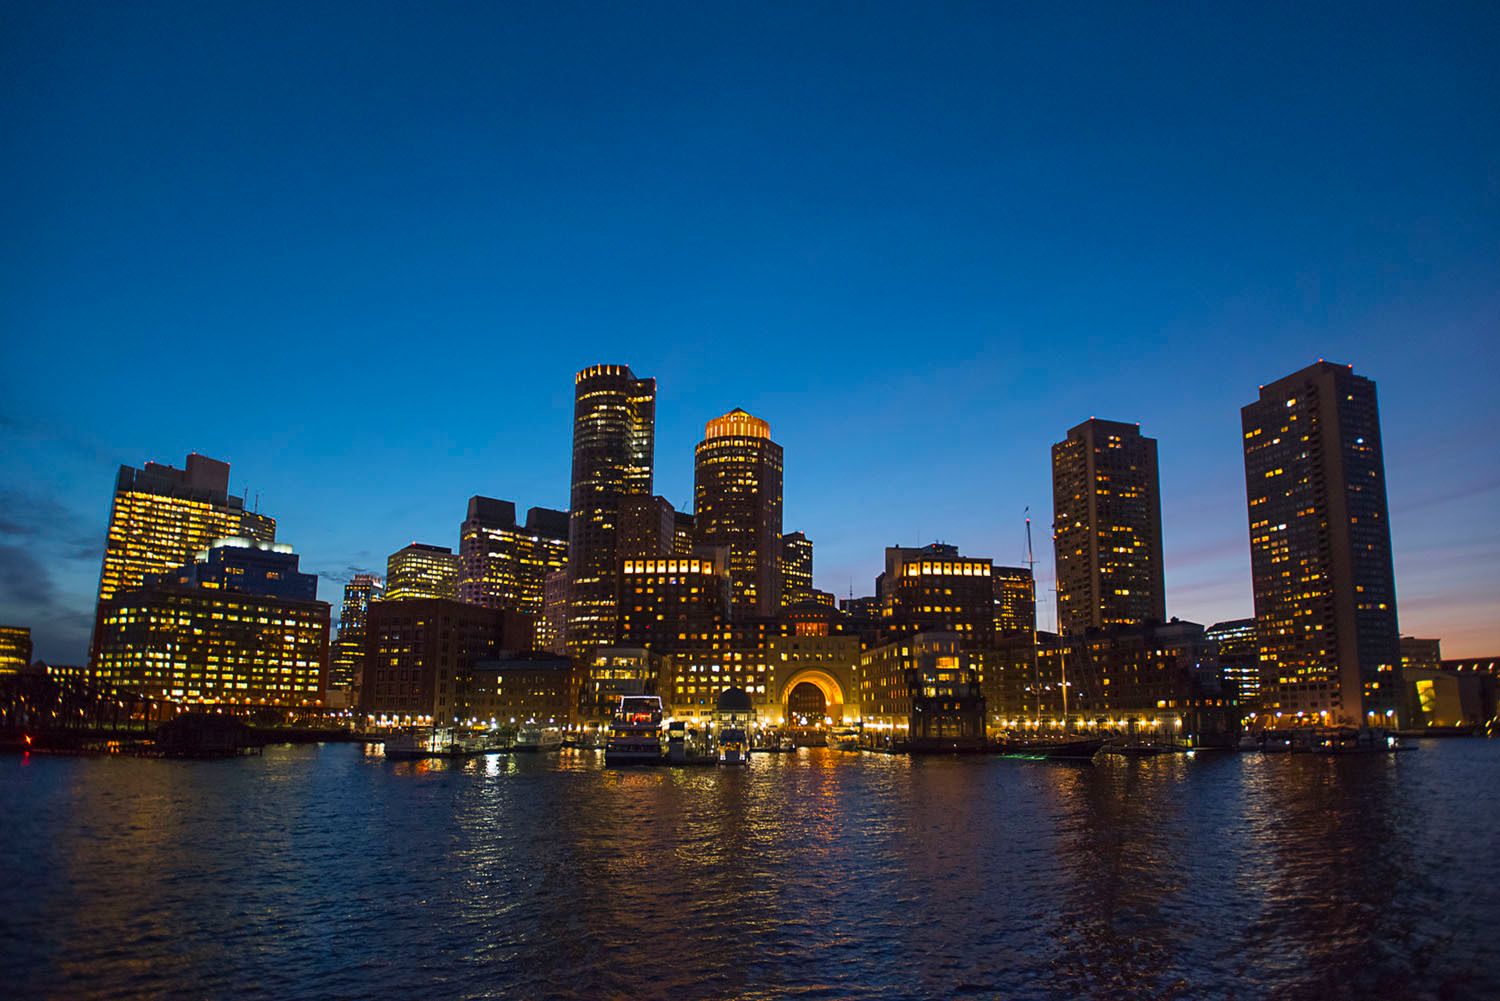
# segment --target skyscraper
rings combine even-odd
[[[459,557],[449,548],[413,542],[394,553],[388,558],[386,600],[402,600],[432,598],[457,599],[460,570]]]
[[[1382,448],[1375,384],[1345,366],[1320,362],[1261,388],[1258,400],[1241,409],[1254,600],[1262,674],[1262,709],[1359,724],[1398,708],[1399,634]]]
[[[1029,567],[1008,567],[996,565],[992,569],[992,578],[995,607],[995,624],[997,637],[1031,633],[1035,628],[1036,603],[1033,573]]]
[[[460,600],[472,604],[524,613],[537,622],[542,618],[546,575],[566,568],[567,557],[568,513],[536,507],[529,509],[524,525],[518,525],[514,503],[478,496],[470,498],[466,519],[460,527]]]
[[[33,645],[29,627],[0,626],[0,675],[16,673],[28,668],[32,661]]]
[[[784,535],[782,542],[782,557],[783,579],[781,601],[782,607],[813,601],[813,544],[804,533],[799,531]]]
[[[617,537],[621,498],[652,493],[656,385],[654,379],[637,379],[627,365],[595,365],[576,374],[568,559],[569,589],[567,648],[579,656],[588,656],[597,646],[613,644],[617,629],[616,596],[619,575]]]
[[[1088,629],[1165,620],[1165,597],[1160,499],[1156,439],[1142,436],[1138,426],[1092,418],[1069,430],[1066,440],[1053,445],[1054,535],[1059,625],[1063,634],[1076,635]]]
[[[382,596],[384,589],[384,584],[380,577],[372,574],[355,574],[344,587],[339,623],[339,633],[341,637],[345,634],[363,636],[367,623],[370,604]]]
[[[704,437],[695,450],[695,541],[702,546],[727,547],[734,613],[772,616],[780,606],[783,461],[782,447],[771,440],[768,423],[738,408],[707,423]]]
[[[98,591],[100,601],[112,597],[116,592],[142,586],[149,575],[171,572],[191,561],[218,539],[238,536],[265,543],[275,542],[275,519],[245,509],[241,498],[228,495],[229,464],[194,453],[187,456],[184,470],[148,461],[141,470],[122,465],[117,476]]]
[[[344,587],[337,639],[330,644],[327,696],[331,705],[337,700],[340,709],[356,703],[363,674],[365,635],[371,603],[379,599],[383,592],[383,583],[380,577],[370,574],[356,574]]]

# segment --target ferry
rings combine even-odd
[[[627,695],[621,697],[619,705],[613,715],[605,755],[605,765],[644,764],[657,764],[662,762],[662,746],[660,732],[663,715],[660,697]]]
[[[560,728],[532,723],[521,725],[511,749],[516,752],[546,752],[560,749],[563,742],[563,735]]]
[[[749,741],[745,730],[738,727],[730,727],[721,731],[719,741],[719,758],[722,764],[737,765],[748,764],[749,756]]]
[[[853,727],[843,727],[828,732],[826,739],[826,744],[829,748],[834,750],[855,751],[859,750],[860,729]]]

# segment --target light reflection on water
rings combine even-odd
[[[757,757],[749,768],[605,770],[598,752],[391,764],[350,746],[269,749],[263,758],[208,763],[37,757],[0,759],[0,849],[13,875],[0,883],[0,971],[19,997],[210,996],[517,996],[1169,998],[1352,997],[1500,997],[1500,805],[1500,743],[1431,741],[1415,754],[1345,758],[1232,755],[1068,765],[989,759],[914,759],[813,750]]]

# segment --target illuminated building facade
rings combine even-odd
[[[18,673],[32,664],[33,644],[29,627],[0,626],[0,675]]]
[[[802,622],[795,631],[769,637],[765,645],[771,698],[764,700],[762,714],[766,726],[800,722],[799,717],[815,723],[828,719],[835,725],[859,718],[859,706],[855,698],[855,676],[861,652],[859,636],[825,628],[821,630],[807,629],[810,623]]]
[[[516,611],[531,616],[538,627],[538,642],[551,641],[544,617],[546,575],[566,570],[567,560],[568,513],[542,508],[530,508],[523,525],[518,525],[513,503],[475,495],[469,500],[467,516],[461,527],[459,599],[471,604]]]
[[[303,601],[316,601],[318,577],[299,570],[299,558],[288,544],[259,542],[242,538],[216,539],[207,550],[198,554],[195,560],[174,571],[152,576],[147,583],[201,588]]]
[[[713,560],[697,558],[650,560],[625,560],[622,564],[619,611],[620,646],[644,648],[664,653],[688,650],[707,652],[712,650],[727,615],[730,581],[721,564]]]
[[[1379,717],[1391,723],[1398,707],[1399,634],[1379,415],[1374,381],[1355,375],[1351,367],[1320,362],[1261,388],[1258,400],[1241,409],[1253,588],[1262,673],[1264,710],[1282,713],[1282,719],[1315,718],[1358,725]]]
[[[992,567],[991,578],[993,588],[995,627],[997,637],[1025,634],[1029,635],[1036,628],[1035,584],[1032,571],[1024,567],[1006,567],[997,565]]]
[[[115,689],[186,702],[299,706],[318,705],[323,699],[329,643],[330,606],[326,603],[165,582],[120,592],[98,604],[92,673],[98,683]]]
[[[1398,639],[1402,670],[1415,669],[1439,670],[1442,666],[1441,641],[1435,638],[1431,639],[1404,636]]]
[[[363,673],[365,636],[370,606],[384,594],[383,580],[378,576],[370,574],[355,574],[344,586],[337,638],[330,645],[327,699],[331,705],[338,701],[344,707],[357,704],[359,688]]]
[[[570,726],[577,721],[582,692],[587,672],[566,656],[535,654],[527,656],[475,662],[466,692],[466,704],[459,709],[460,718],[480,722],[502,724],[535,722],[544,725],[563,727]]]
[[[1165,623],[1111,628],[1076,639],[1077,657],[1071,649],[1065,666],[1070,718],[1094,721],[1125,720],[1128,727],[1194,743],[1225,746],[1239,721],[1236,697],[1224,684],[1216,649],[1202,625],[1178,620]]]
[[[100,601],[144,584],[150,575],[172,572],[191,561],[198,552],[208,549],[215,539],[239,536],[268,544],[275,541],[275,520],[245,509],[241,498],[228,495],[229,464],[200,455],[188,454],[183,470],[149,461],[141,470],[122,465],[117,475],[98,592]]]
[[[984,747],[986,731],[981,654],[967,647],[966,638],[954,633],[931,632],[905,636],[861,653],[855,678],[860,714],[868,739],[875,743],[904,743],[912,750],[976,750]]]
[[[783,577],[781,602],[784,607],[814,601],[813,570],[813,544],[804,533],[799,531],[784,535],[782,541],[782,573]]]
[[[695,447],[694,528],[697,545],[726,548],[732,589],[731,605],[735,614],[773,616],[781,605],[783,449],[771,439],[768,423],[738,408],[707,422],[704,439]]]
[[[363,635],[367,624],[369,611],[372,603],[380,599],[384,593],[384,583],[378,575],[360,573],[355,575],[345,584],[339,620],[339,635]]]
[[[652,493],[656,380],[636,378],[627,365],[595,365],[576,374],[568,561],[569,589],[566,647],[577,656],[587,658],[596,647],[614,644],[618,630],[616,610],[619,564],[617,533],[620,501],[627,496],[648,496]]]
[[[659,559],[677,555],[677,512],[663,496],[645,494],[626,496],[620,500],[617,536],[617,553],[619,559]]]
[[[385,600],[395,601],[434,598],[456,600],[461,570],[460,559],[450,548],[413,542],[388,557]]]
[[[955,547],[937,544],[917,549],[890,546],[886,551],[886,568],[878,583],[883,592],[882,631],[887,638],[926,632],[955,633],[962,637],[967,646],[988,645],[994,638],[995,595],[991,562],[986,559],[960,556]]]
[[[626,695],[660,695],[664,668],[664,656],[640,647],[601,647],[594,654],[580,694],[579,720],[586,725],[597,726],[607,723],[622,697]]]
[[[1241,706],[1251,709],[1258,708],[1260,695],[1260,665],[1256,623],[1254,618],[1217,622],[1206,630],[1205,637],[1216,645],[1219,663],[1225,678],[1233,684]]]
[[[364,681],[360,687],[360,711],[373,720],[446,724],[469,717],[469,691],[475,662],[497,659],[505,651],[528,651],[534,635],[528,617],[506,610],[485,608],[448,599],[395,600],[389,597],[371,605],[366,632]]]
[[[569,596],[569,584],[567,570],[550,572],[544,580],[542,616],[535,622],[536,646],[538,650],[559,654],[567,651],[565,642]]]
[[[1160,497],[1156,440],[1142,435],[1137,425],[1091,419],[1069,430],[1065,440],[1052,446],[1054,533],[1059,624],[1064,635],[1078,635],[1089,629],[1166,620]]]

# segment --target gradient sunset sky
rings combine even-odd
[[[1049,446],[1089,415],[1135,422],[1160,442],[1169,614],[1205,623],[1252,614],[1239,413],[1261,385],[1321,358],[1350,364],[1379,385],[1403,633],[1442,637],[1446,656],[1500,655],[1500,7],[1494,4],[862,5],[281,4],[8,4],[0,12],[1,243],[0,622],[33,626],[39,658],[84,658],[115,467],[201,452],[231,462],[233,486],[271,515],[334,602],[342,579],[413,540],[452,545],[472,493],[562,509],[568,500],[573,372],[593,362],[625,363],[658,380],[657,491],[690,508],[693,448],[707,420],[738,405],[767,420],[786,451],[785,525],[814,539],[819,587],[867,595],[886,546],[942,540],[1010,565],[1024,559],[1024,509],[1034,514],[1045,627],[1052,625]]]

